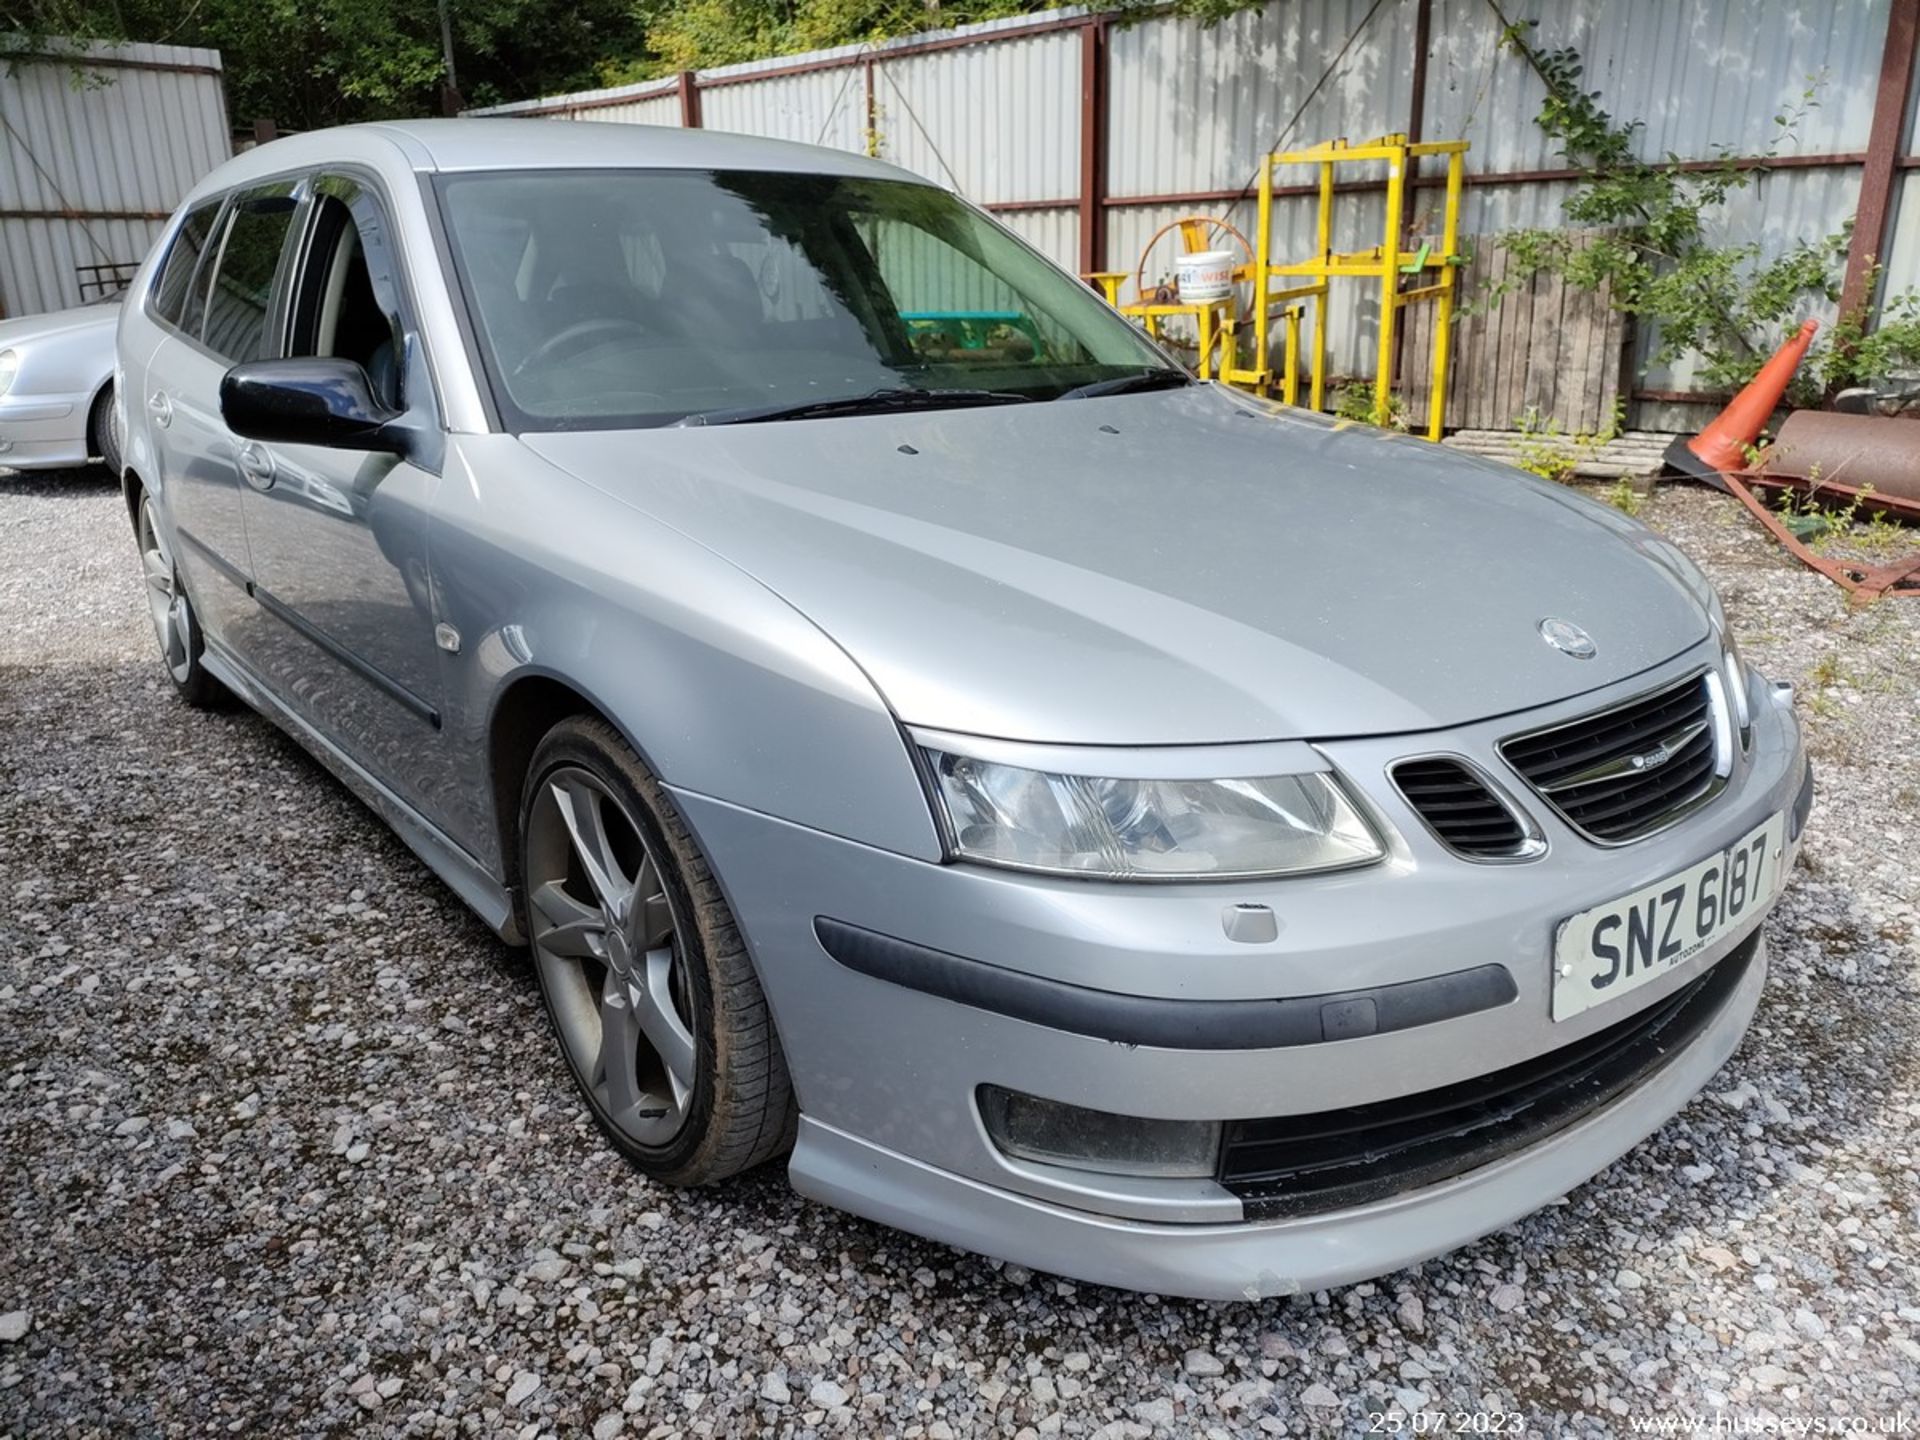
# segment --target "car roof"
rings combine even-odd
[[[418,173],[565,168],[735,170],[842,175],[931,183],[885,162],[835,149],[733,133],[652,125],[477,117],[367,123],[299,133],[259,145],[214,170],[196,189],[196,195],[310,166],[367,158],[368,149],[380,149]]]

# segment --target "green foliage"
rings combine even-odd
[[[1630,517],[1636,517],[1645,505],[1645,497],[1626,476],[1621,476],[1605,493],[1606,502]]]
[[[1171,9],[1182,16],[1200,21],[1205,27],[1210,28],[1242,11],[1261,8],[1267,0],[1177,0]],[[1159,0],[1114,0],[1104,5],[1097,1],[1090,8],[1115,12],[1124,20],[1142,18],[1164,12],[1168,7]]]
[[[647,27],[647,44],[654,55],[638,69],[655,74],[710,67],[763,57],[862,42],[873,42],[921,30],[1003,17],[1043,7],[1018,0],[863,0],[680,0],[667,6]]]
[[[147,41],[218,48],[223,54],[225,87],[236,124],[264,115],[293,130],[361,120],[438,114],[444,73],[437,8],[427,0],[188,0],[30,0],[0,18],[0,31],[13,31],[31,51],[51,37]],[[449,0],[457,74],[465,101],[477,105],[606,84],[603,61],[644,55],[648,13],[628,0]]]
[[[647,29],[647,46],[652,53],[634,79],[673,71],[734,63],[792,48],[792,27],[795,7],[776,0],[686,0],[667,9]]]
[[[1541,416],[1536,406],[1515,420],[1517,434],[1514,444],[1514,463],[1520,468],[1548,480],[1563,484],[1572,480],[1579,465],[1592,457],[1620,435],[1624,427],[1625,401],[1618,399],[1608,424],[1593,432],[1562,433],[1557,421]]]
[[[1376,393],[1372,380],[1354,379],[1338,385],[1335,395],[1334,414],[1337,419],[1355,423],[1376,424]],[[1390,392],[1388,396],[1388,418],[1385,428],[1403,432],[1408,429],[1402,398],[1398,393]]]
[[[457,74],[465,104],[475,106],[644,80],[672,73],[1043,10],[1058,0],[566,0],[448,0]],[[430,0],[77,0],[25,0],[0,16],[0,33],[25,37],[14,47],[39,52],[52,37],[147,41],[218,48],[223,53],[228,100],[236,123],[269,116],[288,129],[439,113],[444,73],[437,8]],[[1173,9],[1211,24],[1270,0],[1173,0]],[[1159,11],[1159,0],[1094,0],[1125,21]]]
[[[1816,474],[1811,490],[1804,492],[1789,488],[1778,491],[1773,504],[1785,527],[1814,551],[1844,557],[1884,560],[1920,551],[1920,533],[1893,520],[1883,508],[1873,507],[1874,487],[1864,486],[1851,495],[1832,494],[1833,505],[1822,502]]]
[[[1834,328],[1832,343],[1821,350],[1815,359],[1815,368],[1823,385],[1838,388],[1881,380],[1888,376],[1920,372],[1920,294],[1908,290],[1890,298],[1883,304],[1877,324],[1869,331],[1861,314],[1852,311],[1842,316]],[[1872,293],[1877,274],[1869,279],[1868,293]]]
[[[1624,398],[1617,400],[1607,424],[1594,431],[1563,432],[1557,421],[1541,415],[1537,407],[1531,407],[1524,416],[1517,417],[1512,462],[1519,468],[1554,483],[1573,483],[1578,466],[1594,457],[1624,431],[1626,407]],[[1629,516],[1638,516],[1646,499],[1624,473],[1603,493],[1605,501]]]
[[[622,78],[634,79],[852,43],[872,43],[925,30],[980,22],[1052,8],[1059,0],[669,0],[647,26],[647,40],[651,55]],[[1095,0],[1091,8],[1116,14],[1124,23],[1168,10],[1199,20],[1209,27],[1239,12],[1262,7],[1269,0],[1171,0]]]
[[[1501,238],[1515,262],[1504,289],[1514,288],[1539,269],[1556,270],[1579,289],[1608,291],[1612,304],[1654,327],[1654,366],[1695,355],[1703,382],[1728,390],[1744,384],[1797,325],[1809,302],[1836,302],[1850,238],[1850,222],[1825,236],[1799,240],[1773,259],[1765,259],[1759,242],[1722,243],[1709,228],[1723,206],[1761,173],[1722,147],[1709,167],[1688,169],[1675,155],[1653,163],[1638,157],[1639,120],[1620,122],[1600,104],[1600,92],[1582,89],[1582,57],[1572,48],[1541,49],[1531,41],[1532,24],[1509,26],[1504,41],[1534,69],[1549,92],[1536,119],[1567,161],[1588,176],[1563,205],[1571,225],[1601,232],[1584,238],[1567,231],[1519,231]],[[1821,385],[1885,372],[1886,365],[1920,360],[1920,315],[1911,296],[1902,296],[1870,334],[1860,316],[1841,322],[1798,377],[1792,399],[1807,403]],[[1818,102],[1823,77],[1813,77],[1795,103],[1776,114],[1769,156],[1779,152]]]

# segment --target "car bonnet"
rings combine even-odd
[[[1559,487],[1440,448],[1197,386],[1180,391],[1004,407],[647,431],[527,433],[524,443],[560,467],[717,551],[810,617],[862,667],[905,723],[1038,742],[1126,745],[1205,743],[1414,732],[1520,711],[1620,681],[1672,658],[1709,634],[1705,608],[1644,527]],[[1569,621],[1592,636],[1594,655],[1577,659],[1542,638],[1546,619]]]

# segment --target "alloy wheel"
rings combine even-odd
[[[157,526],[151,498],[142,498],[139,514],[139,544],[151,617],[165,662],[176,683],[186,685],[193,667],[193,619],[190,604],[180,584],[171,554]]]
[[[698,1043],[690,1026],[686,927],[661,869],[635,819],[604,783],[584,768],[568,765],[548,773],[531,801],[527,837],[527,889],[530,938],[561,1039],[574,1071],[614,1129],[640,1146],[656,1148],[670,1143],[686,1123],[698,1073]]]

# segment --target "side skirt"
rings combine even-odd
[[[525,944],[519,923],[516,897],[455,841],[451,839],[259,683],[239,661],[208,638],[201,660],[211,674],[302,746],[375,812],[448,887],[507,944]]]

